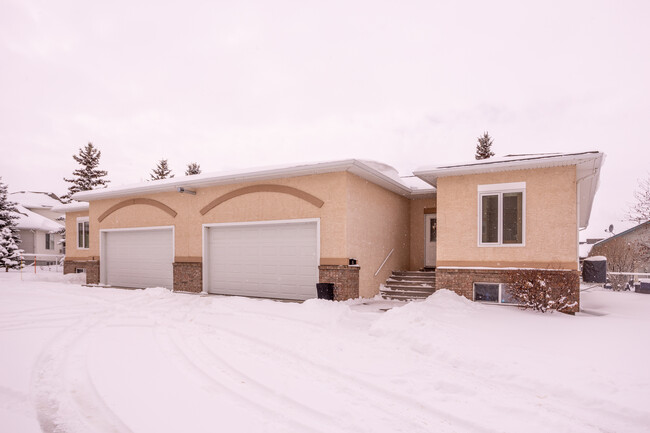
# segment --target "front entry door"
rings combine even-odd
[[[436,267],[436,253],[437,231],[437,214],[425,214],[425,267]]]

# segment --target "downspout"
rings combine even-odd
[[[579,244],[579,235],[580,231],[584,230],[588,227],[580,228],[580,183],[584,180],[592,177],[598,174],[598,170],[593,167],[592,173],[584,176],[576,180],[576,225],[577,229],[576,233],[577,257],[577,265],[578,271],[580,262],[579,257],[580,253]],[[577,171],[577,165],[576,168]]]

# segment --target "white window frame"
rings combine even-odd
[[[490,184],[482,185],[478,185],[478,209],[477,222],[478,234],[477,245],[480,247],[525,247],[526,243],[526,182],[517,182],[513,183]],[[522,243],[503,243],[503,193],[516,193],[518,192],[522,193]],[[482,196],[498,195],[498,242],[482,242]]]
[[[88,250],[90,246],[89,238],[88,241],[88,247],[84,247],[85,242],[81,242],[82,247],[81,245],[80,247],[79,228],[79,224],[82,223],[88,222],[88,237],[90,237],[89,217],[78,217],[76,220],[76,229],[77,243],[76,245],[78,250]],[[83,229],[81,233],[84,233]]]
[[[503,302],[503,291],[507,288],[507,284],[503,283],[487,282],[473,282],[472,286],[473,290],[473,301],[493,305],[520,305],[516,303],[511,303]],[[489,285],[498,285],[498,302],[485,301],[481,300],[477,301],[476,298],[476,284]]]

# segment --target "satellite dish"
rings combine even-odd
[[[613,224],[610,224],[607,230],[604,231],[611,233],[612,234],[614,234],[613,229],[614,231],[614,227]]]

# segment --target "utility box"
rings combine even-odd
[[[582,272],[583,282],[590,283],[606,283],[607,273],[607,262],[606,257],[602,256],[596,256],[592,257],[589,257],[584,260],[583,265]]]

